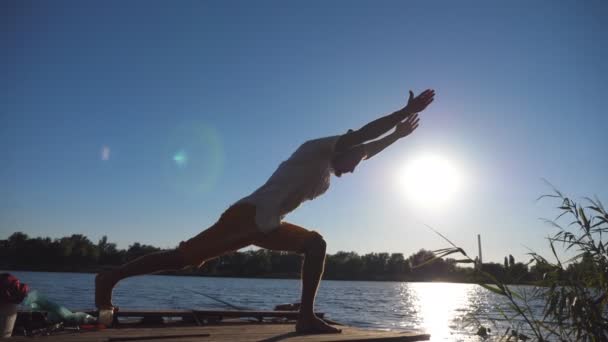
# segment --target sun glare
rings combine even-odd
[[[406,198],[417,205],[428,208],[435,209],[441,206],[447,205],[455,196],[461,188],[462,176],[460,171],[453,162],[439,155],[424,155],[408,161],[399,173],[399,180]]]

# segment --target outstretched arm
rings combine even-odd
[[[397,124],[394,132],[386,136],[381,139],[364,144],[366,155],[365,159],[368,159],[375,155],[396,141],[412,133],[418,126],[419,119],[417,114],[413,114],[404,121]]]
[[[385,133],[410,116],[423,110],[434,100],[434,90],[428,89],[415,97],[412,91],[409,92],[409,97],[407,105],[403,108],[393,113],[373,121],[367,124],[357,131],[350,132],[340,137],[335,148],[339,151],[345,151],[351,147],[377,138]]]

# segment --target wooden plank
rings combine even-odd
[[[207,316],[238,317],[263,317],[298,318],[299,312],[295,311],[259,311],[237,310],[126,310],[120,309],[117,313],[117,317],[152,317],[150,316],[159,317],[178,317],[191,316],[193,313],[200,316]],[[323,317],[325,313],[317,312],[317,317]]]
[[[169,340],[173,339],[192,338],[208,337],[210,336],[207,332],[202,334],[173,335],[155,336],[123,336],[109,337],[107,342],[119,342],[130,341],[151,340],[162,340],[160,339]]]
[[[299,316],[299,312],[295,311],[247,311],[243,310],[225,311],[195,310],[193,310],[194,313],[199,316],[217,316],[235,318],[249,317],[260,318],[280,318],[297,319]],[[324,318],[324,313],[320,312],[316,312],[317,317]]]
[[[119,317],[192,317],[193,313],[199,316],[216,316],[236,318],[245,317],[251,317],[255,318],[259,317],[276,318],[284,318],[297,319],[299,314],[298,311],[274,311],[252,310],[154,310],[140,309],[136,310],[130,309],[119,309],[116,315]],[[94,316],[98,314],[96,310],[80,310],[81,312],[85,312]],[[316,312],[315,314],[319,317],[324,318],[324,312]]]
[[[252,342],[344,342],[348,341],[353,342],[373,341],[378,342],[395,342],[428,340],[431,336],[423,334],[368,330],[344,326],[340,327],[343,331],[339,334],[300,335],[295,333],[293,324],[249,323],[238,323],[234,324],[222,324],[199,327],[193,326],[145,328],[130,328],[108,329],[98,331],[75,333],[62,333],[57,335],[36,337],[42,342],[52,341],[79,342],[87,341],[96,342],[123,341],[148,341],[205,342],[210,341],[221,342],[233,341]],[[12,342],[31,341],[31,337],[12,337]]]

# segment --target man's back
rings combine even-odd
[[[238,201],[254,204],[257,208],[256,215],[256,222],[264,232],[277,226],[285,215],[299,206],[303,201],[310,200],[322,194],[329,188],[331,175],[331,160],[334,154],[334,147],[340,136],[332,136],[304,142],[287,160],[282,162],[266,183],[250,195]]]

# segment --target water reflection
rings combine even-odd
[[[402,286],[406,288],[411,292],[410,299],[412,304],[416,309],[417,324],[415,328],[429,332],[432,340],[453,340],[455,337],[453,333],[459,330],[460,326],[464,324],[463,316],[471,300],[472,289],[470,285],[466,284],[436,283],[403,283]]]
[[[455,286],[443,283],[426,283],[424,284],[402,284],[402,286],[407,286],[413,292],[412,299],[412,303],[416,308],[418,315],[419,322],[416,328],[422,330],[432,332],[432,339],[437,340],[447,339],[450,335],[450,327],[456,315],[456,310],[462,303],[467,301],[469,292],[464,290],[461,286]]]

